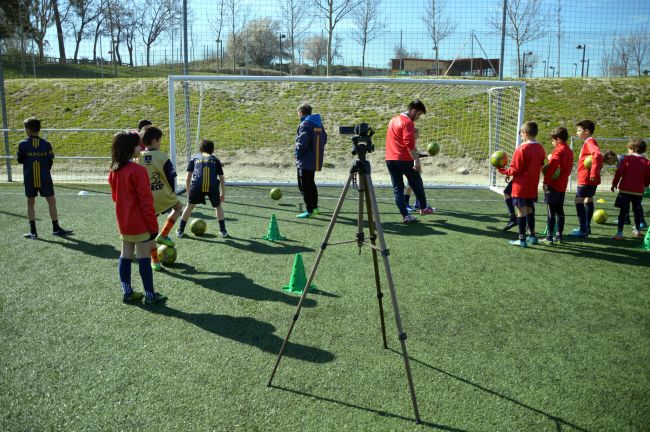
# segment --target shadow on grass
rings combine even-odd
[[[410,422],[415,428],[415,419],[400,415],[348,402],[317,395],[303,391],[275,385],[271,385],[270,387],[275,389],[284,391],[298,395],[310,397],[317,400],[332,403],[350,408],[356,409],[376,414],[383,417],[398,419]],[[452,432],[467,432],[466,430],[421,420],[421,426],[427,427],[440,430]]]
[[[257,301],[267,301],[282,302],[292,306],[297,306],[300,298],[296,296],[291,296],[284,293],[279,287],[274,290],[258,285],[241,273],[235,272],[202,272],[198,271],[192,266],[182,263],[178,263],[171,269],[166,269],[165,274],[178,279],[189,281],[203,287],[222,294],[240,297]],[[307,298],[304,303],[304,307],[313,307],[317,304],[315,300]],[[204,278],[195,276],[206,275],[212,277]],[[175,272],[171,270],[179,268],[180,272]]]
[[[424,366],[435,371],[469,385],[487,393],[491,395],[496,396],[535,413],[542,415],[555,424],[556,431],[560,432],[566,429],[563,427],[568,427],[574,430],[585,432],[589,432],[588,430],[561,418],[548,413],[536,408],[530,406],[506,395],[502,394],[471,381],[446,371],[410,356],[409,359],[413,362]],[[401,357],[402,353],[389,347],[389,350]]]
[[[37,240],[56,245],[62,246],[66,248],[92,256],[104,259],[112,259],[117,260],[122,252],[113,245],[105,244],[98,244],[87,242],[76,237],[77,236],[72,235],[64,237],[53,237],[59,240],[58,241],[50,240],[44,238],[39,235]]]
[[[402,236],[419,236],[442,235],[446,235],[445,231],[435,230],[433,226],[424,222],[427,222],[421,219],[417,223],[405,224],[401,222],[382,222],[382,228],[386,234],[396,234]]]
[[[275,327],[268,323],[260,321],[250,317],[238,317],[205,313],[190,313],[174,309],[163,303],[155,305],[147,306],[140,304],[136,305],[145,311],[156,314],[181,319],[206,331],[225,338],[255,347],[265,352],[277,355],[282,345],[283,339],[273,334]],[[314,363],[325,363],[333,361],[335,357],[333,353],[314,347],[289,342],[283,355],[296,359]]]
[[[4,211],[0,210],[0,214],[1,214],[22,219],[27,219],[27,216],[25,212],[25,214],[21,214]],[[35,220],[37,222],[42,220],[42,219],[37,217]]]
[[[57,184],[55,189],[65,189],[75,191],[82,191],[91,192],[97,194],[110,195],[111,193],[109,189],[107,192],[107,189],[98,187],[99,186],[88,185],[80,186],[82,185],[74,186]]]
[[[230,237],[223,242],[228,246],[245,251],[263,254],[292,254],[308,252],[313,252],[315,249],[297,245],[288,245],[284,243],[292,242],[292,240],[286,240],[271,242],[264,240],[265,241],[260,241],[253,239],[239,239]]]
[[[571,238],[566,236],[562,245],[555,245],[544,249],[548,252],[601,260],[613,263],[650,267],[650,252],[641,248],[643,242],[636,239],[632,239],[623,242],[619,241],[615,241],[611,238],[599,239],[597,245],[591,244],[592,240],[586,240],[578,238]],[[597,248],[599,246],[606,246],[606,249]]]
[[[485,214],[478,213],[464,212],[459,212],[444,210],[439,210],[436,214],[440,215],[449,216],[458,219],[462,219],[484,223],[490,222],[495,223],[499,222],[502,218],[499,217],[489,216]]]

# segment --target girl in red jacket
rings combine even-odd
[[[154,240],[158,233],[158,224],[153,204],[153,198],[146,168],[130,161],[140,154],[140,136],[133,132],[120,132],[114,135],[112,145],[112,159],[108,180],[111,187],[112,198],[115,203],[118,228],[121,235],[122,243],[121,255],[118,262],[118,270],[123,292],[123,303],[139,302],[144,297],[142,293],[134,292],[131,286],[131,265],[135,251],[137,255],[140,274],[145,292],[145,304],[150,304],[165,301],[166,297],[154,291],[150,252]]]

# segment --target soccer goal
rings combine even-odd
[[[317,182],[338,184],[345,180],[352,160],[350,136],[338,134],[339,127],[367,123],[374,129],[375,152],[367,155],[373,166],[373,177],[377,184],[390,184],[384,161],[385,132],[390,118],[404,111],[411,100],[418,98],[424,102],[428,112],[415,123],[419,131],[418,148],[423,154],[429,142],[439,143],[441,150],[437,156],[423,159],[423,179],[427,185],[445,187],[503,187],[503,177],[496,174],[489,163],[489,155],[498,148],[511,155],[519,142],[518,131],[523,120],[525,83],[508,81],[322,77],[196,76],[169,76],[170,151],[172,161],[180,172],[184,172],[189,157],[196,152],[200,141],[205,138],[214,141],[217,156],[222,160],[227,181],[265,184],[272,183],[295,182],[293,144],[298,123],[297,106],[307,101],[322,118],[328,135],[323,171],[317,174]]]

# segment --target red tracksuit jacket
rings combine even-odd
[[[149,178],[146,168],[135,163],[130,162],[118,170],[110,172],[108,180],[111,187],[112,197],[115,204],[117,222],[120,233],[124,235],[136,235],[146,233],[158,233],[158,223],[154,209],[153,200]]]
[[[542,145],[536,142],[528,142],[521,144],[515,151],[510,166],[507,170],[503,168],[499,170],[502,174],[512,177],[512,196],[518,198],[537,198],[538,194],[538,185],[541,171],[546,155]]]

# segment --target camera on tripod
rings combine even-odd
[[[375,131],[366,123],[362,123],[352,126],[339,126],[339,134],[350,135],[356,135],[351,138],[353,143],[352,150],[353,155],[358,155],[362,157],[367,153],[374,151],[374,146],[371,138]]]

